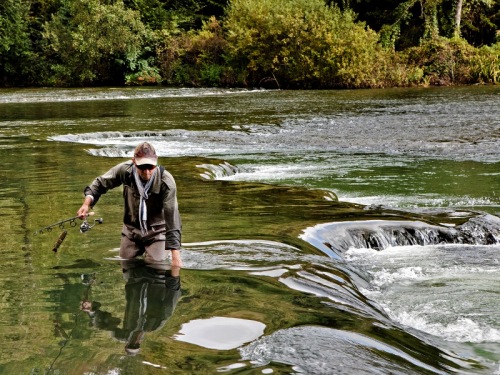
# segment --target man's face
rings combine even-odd
[[[156,167],[156,165],[152,165],[148,164],[138,165],[136,164],[137,171],[138,173],[140,178],[144,181],[149,181],[151,178],[153,174]]]

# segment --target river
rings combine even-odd
[[[0,89],[1,233],[0,374],[433,374],[500,374],[500,86],[326,91],[294,91],[146,88],[32,89]],[[139,261],[128,264],[118,258],[122,213],[121,189],[108,192],[95,207],[88,232],[79,232],[80,221],[71,221],[43,230],[48,225],[73,217],[82,202],[84,187],[112,166],[131,157],[134,146],[145,139],[155,145],[161,162],[176,179],[183,226],[183,262],[179,285],[170,281],[169,269],[151,269]],[[55,253],[52,249],[63,231],[67,235]]]

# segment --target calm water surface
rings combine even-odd
[[[0,317],[0,374],[183,374],[187,373],[276,374],[500,374],[500,195],[500,87],[469,87],[430,89],[334,91],[284,91],[140,88],[0,90],[0,190],[2,247]],[[117,258],[122,214],[121,189],[109,192],[95,208],[95,217],[104,221],[84,234],[70,224],[34,235],[39,228],[73,216],[81,204],[83,188],[96,176],[130,155],[136,144],[144,139],[155,144],[162,163],[176,178],[183,225],[184,261],[179,292],[170,280],[168,270],[124,264]],[[64,229],[68,233],[57,254],[51,250]]]

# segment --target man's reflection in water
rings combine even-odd
[[[126,307],[123,324],[123,329],[115,331],[115,338],[126,341],[125,351],[132,356],[138,353],[145,333],[154,331],[163,327],[165,323],[173,313],[181,294],[180,267],[171,267],[164,263],[147,264],[142,260],[134,259],[122,261],[122,267],[124,278],[127,282],[125,286],[126,302]]]
[[[125,350],[128,355],[136,355],[139,351],[146,332],[151,332],[162,328],[173,313],[181,294],[180,267],[171,267],[165,263],[147,263],[138,258],[122,261],[123,276],[126,281],[125,290],[126,304],[122,328],[118,327],[120,319],[112,319],[107,312],[98,309],[89,314],[97,328],[108,330],[112,331],[116,339],[126,342]]]

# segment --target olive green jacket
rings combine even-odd
[[[147,222],[148,233],[150,231],[157,233],[164,230],[166,239],[165,248],[170,250],[175,249],[180,249],[181,245],[181,221],[176,194],[176,184],[172,175],[162,167],[157,167],[157,171],[150,189],[148,198],[146,201],[148,217]],[[100,197],[109,190],[117,187],[123,184],[123,194],[125,205],[123,222],[124,220],[124,224],[140,230],[139,217],[139,209],[140,195],[136,185],[134,176],[132,174],[133,161],[128,161],[119,164],[112,168],[103,175],[98,177],[88,186],[84,190],[84,195],[91,195],[93,199],[92,207],[96,204]]]

